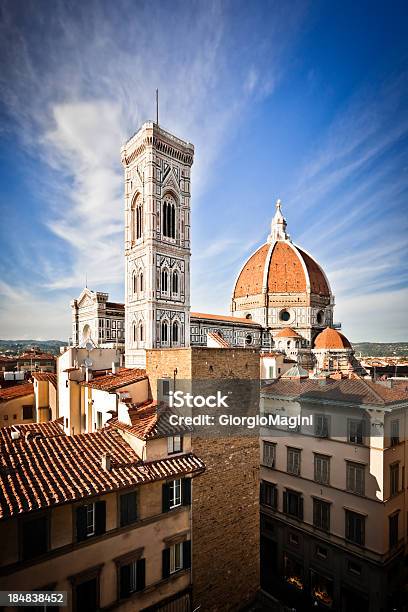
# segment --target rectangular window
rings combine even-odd
[[[287,450],[287,472],[296,475],[300,475],[301,452],[299,449],[289,448]]]
[[[391,422],[391,436],[390,445],[393,446],[398,445],[400,440],[399,437],[399,420],[394,420],[392,421]]]
[[[120,526],[123,526],[131,524],[137,521],[137,497],[136,492],[130,492],[120,496]]]
[[[97,429],[101,429],[103,424],[103,416],[102,412],[98,411],[97,410],[96,417],[96,423]]]
[[[85,504],[76,508],[76,526],[77,540],[81,541],[94,536],[104,533],[106,529],[106,501],[97,501],[97,502]]]
[[[182,436],[180,435],[177,435],[173,436],[169,436],[167,439],[168,454],[177,453],[182,451]]]
[[[399,491],[399,463],[393,463],[390,467],[390,496],[396,495]]]
[[[115,329],[116,329],[116,322],[114,319],[112,322],[112,328]]]
[[[94,505],[93,503],[86,506],[86,518],[87,516],[86,525],[86,533],[87,537],[94,535],[95,531],[95,503]]]
[[[317,528],[329,532],[330,530],[330,504],[322,500],[313,499],[313,525]]]
[[[356,420],[350,419],[348,421],[348,442],[355,444],[363,444],[364,421],[360,420]]]
[[[276,443],[273,443],[264,441],[263,444],[263,464],[268,467],[273,468],[275,467],[276,455]]]
[[[26,405],[28,406],[23,406],[23,420],[33,419],[33,406],[31,405]]]
[[[283,512],[298,519],[303,520],[303,498],[301,494],[290,490],[286,490],[283,494]]]
[[[129,597],[133,593],[141,591],[145,588],[145,558],[136,559],[128,563],[121,564],[119,568],[119,577],[120,595],[121,599]]]
[[[398,545],[398,526],[399,514],[398,512],[389,517],[389,548],[393,548]]]
[[[321,414],[317,414],[314,418],[315,424],[315,435],[318,437],[327,438],[329,435],[329,417],[326,415]]]
[[[22,524],[22,556],[23,560],[28,560],[39,556],[47,552],[48,548],[48,521],[47,516],[42,516],[42,517],[29,520],[25,520]]]
[[[314,456],[314,480],[319,483],[327,485],[330,483],[330,457],[324,455],[316,454]]]
[[[185,478],[183,479],[178,479],[167,482],[162,485],[162,511],[167,512],[182,505],[186,506],[191,504],[191,486],[192,478]]]
[[[350,462],[346,462],[346,490],[360,495],[365,495],[365,466],[363,465]]]
[[[110,328],[110,321],[108,318],[106,321],[106,327],[109,328]]]
[[[274,377],[274,368],[273,366],[269,366],[268,370],[269,374],[268,375],[269,379],[273,379]]]
[[[345,531],[346,539],[350,541],[359,545],[364,545],[365,541],[365,517],[354,512],[346,510],[345,517],[346,524],[345,525]]]
[[[173,480],[170,484],[170,509],[174,508],[181,505],[182,501],[181,494],[181,479]]]
[[[278,501],[278,494],[277,485],[273,484],[266,481],[261,481],[260,486],[260,500],[261,504],[263,504],[272,508],[277,509]]]
[[[183,569],[183,543],[181,542],[170,546],[170,574],[172,574]]]
[[[114,330],[112,330],[111,335],[112,339],[116,339],[116,331]]]
[[[110,333],[109,329],[106,333],[107,340],[108,339],[110,339]]]

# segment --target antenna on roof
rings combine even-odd
[[[156,89],[156,123],[157,127],[159,123],[159,91],[157,87]]]
[[[86,276],[85,281],[85,288],[87,288],[87,273],[86,271],[85,276]]]

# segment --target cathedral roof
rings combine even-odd
[[[278,338],[299,338],[300,336],[297,332],[290,327],[286,327],[277,332],[278,333],[273,337]]]
[[[342,334],[336,330],[328,327],[320,333],[318,335],[315,339],[314,346],[315,349],[342,349],[351,348],[351,344],[347,338]]]
[[[235,285],[233,297],[237,298],[260,294],[265,291],[269,293],[311,293],[330,298],[331,293],[328,281],[322,269],[316,261],[302,249],[292,243],[286,231],[286,222],[282,215],[278,200],[276,213],[272,221],[271,232],[268,238],[268,242],[260,247],[246,262],[239,275]]]

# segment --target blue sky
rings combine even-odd
[[[261,2],[184,2],[90,1],[84,2],[5,1],[0,5],[0,183],[1,187],[0,338],[66,339],[70,334],[70,300],[80,294],[87,273],[89,287],[109,292],[112,300],[123,300],[123,181],[119,147],[144,121],[154,116],[154,90],[159,86],[161,124],[174,133],[196,144],[192,189],[192,309],[207,312],[228,313],[233,282],[242,264],[252,251],[266,240],[275,200],[280,197],[293,241],[312,253],[326,271],[336,297],[335,317],[351,340],[408,341],[407,324],[408,71],[407,10],[405,2]]]

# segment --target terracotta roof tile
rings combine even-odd
[[[229,342],[222,337],[220,333],[216,332],[209,332],[208,331],[207,336],[214,340],[221,348],[231,348],[231,346]]]
[[[11,432],[19,432],[23,439],[27,433],[34,435],[38,434],[44,438],[48,438],[58,436],[65,435],[63,428],[63,416],[58,419],[43,423],[38,423],[20,424],[7,427],[0,427],[0,448],[2,444],[11,443],[12,439]]]
[[[115,375],[111,372],[101,376],[100,373],[94,378],[89,381],[84,381],[80,383],[81,385],[110,392],[122,387],[139,381],[147,378],[146,371],[142,369],[119,368]]]
[[[51,382],[55,389],[56,387],[57,389],[57,376],[55,373],[45,372],[35,372],[31,374],[33,378],[38,381],[47,381]]]
[[[23,383],[23,384],[11,386],[6,388],[0,389],[0,402],[3,402],[20,397],[26,396],[34,393],[34,387],[32,383]]]
[[[0,444],[0,519],[43,508],[71,502],[137,485],[164,479],[203,471],[204,463],[191,453],[143,463],[135,452],[125,441],[119,432],[108,427],[97,432],[72,436],[39,437],[28,440],[22,439]],[[105,452],[111,457],[111,469],[107,470],[102,467],[102,456]]]
[[[127,424],[114,417],[108,421],[107,426],[120,429],[128,432],[143,440],[155,437],[165,437],[174,433],[189,432],[193,429],[189,427],[175,427],[170,425],[168,421],[169,409],[167,405],[162,402],[160,404],[156,401],[149,401],[139,405],[128,406],[128,413],[130,418],[131,424]]]
[[[191,312],[191,319],[197,318],[198,319],[207,319],[213,321],[219,321],[220,323],[225,322],[233,323],[241,325],[246,325],[256,327],[261,327],[260,324],[248,319],[238,317],[219,315],[204,313],[195,312]]]

